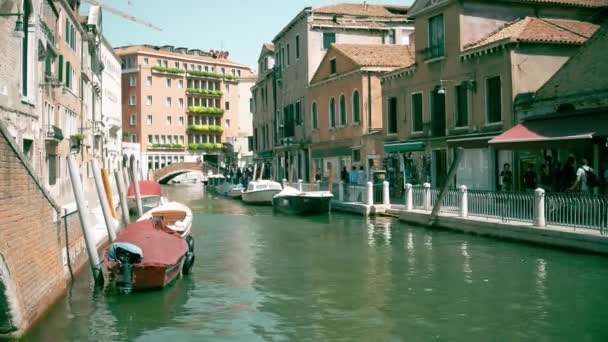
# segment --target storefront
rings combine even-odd
[[[402,191],[405,184],[409,183],[416,186],[427,182],[431,182],[431,172],[432,168],[431,155],[425,151],[425,144],[421,141],[399,141],[397,142],[388,142],[384,144],[384,152],[383,167],[387,172],[386,176],[391,186],[391,196],[397,198],[402,197]]]

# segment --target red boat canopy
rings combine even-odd
[[[138,182],[140,190],[141,197],[146,197],[161,196],[161,187],[159,183],[152,181],[148,181],[142,180]],[[127,196],[131,197],[135,196],[133,184],[132,182],[129,186]]]
[[[133,244],[142,249],[143,253],[143,261],[138,265],[145,266],[164,266],[177,264],[182,257],[188,252],[188,243],[177,233],[168,228],[163,221],[159,221],[156,225],[150,220],[127,224],[126,228],[117,235],[115,242],[125,242]]]
[[[588,141],[594,137],[608,135],[608,120],[602,120],[592,116],[580,116],[575,116],[528,121],[517,125],[502,134],[495,137],[488,143],[500,149],[516,149],[541,148],[554,143],[563,143],[567,141],[571,144],[578,142],[583,142]]]

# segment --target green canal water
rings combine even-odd
[[[421,341],[433,340],[456,341],[608,341],[608,258],[574,253],[455,233],[408,226],[389,218],[366,219],[334,212],[330,217],[291,217],[273,213],[272,208],[251,206],[203,192],[198,185],[164,188],[169,198],[187,203],[195,213],[193,233],[196,239],[196,262],[193,275],[179,279],[171,286],[161,291],[120,296],[94,290],[89,271],[80,275],[69,292],[32,331],[25,340],[72,341]]]

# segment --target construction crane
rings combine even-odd
[[[124,18],[129,20],[143,25],[150,28],[160,31],[162,31],[162,29],[150,23],[135,17],[123,11],[117,9],[98,2],[99,1],[93,0],[82,0],[85,2],[91,4],[89,5],[98,6],[103,10],[105,10],[113,14]]]

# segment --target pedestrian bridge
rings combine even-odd
[[[213,171],[212,166],[205,164],[194,162],[183,162],[181,163],[173,163],[166,166],[160,169],[155,170],[152,172],[152,176],[153,180],[158,182],[161,184],[166,184],[172,179],[182,174],[190,172],[201,172],[206,175],[208,171]]]

